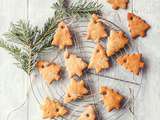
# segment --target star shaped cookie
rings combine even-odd
[[[70,78],[75,75],[80,76],[78,77],[82,76],[83,71],[86,67],[87,69],[87,63],[86,63],[82,60],[83,59],[78,57],[74,54],[67,53],[69,52],[67,51],[64,52],[65,65],[68,72]]]
[[[123,67],[129,71],[134,73],[135,75],[139,75],[139,73],[140,69],[144,67],[144,62],[141,61],[142,54],[136,53],[134,54],[127,54],[118,58],[116,59],[118,60],[116,60],[118,64],[122,65]]]
[[[36,65],[38,70],[42,76],[42,78],[48,82],[50,84],[55,80],[59,80],[60,78],[60,74],[61,68],[58,64],[52,63],[50,63],[46,61],[41,60],[39,61],[38,61]]]
[[[86,110],[82,113],[78,119],[79,120],[96,120],[96,116],[94,108],[92,105],[88,105],[90,106],[86,107]]]
[[[100,21],[99,17],[95,14],[93,14],[90,22],[88,26],[87,35],[87,39],[90,39],[96,42],[98,42],[102,39],[106,37],[107,37],[107,32],[105,30],[105,25]]]
[[[122,100],[125,98],[122,96],[117,92],[112,89],[108,88],[109,87],[102,86],[99,91],[100,93],[101,95],[102,93],[103,98],[103,102],[108,112],[110,112],[114,109],[115,109],[119,110],[121,107]]]
[[[61,50],[62,49],[67,46],[72,46],[73,42],[72,44],[72,37],[70,32],[69,29],[66,24],[62,21],[62,23],[61,21],[58,25],[58,27],[55,33],[52,43],[52,45],[58,46]]]
[[[147,34],[146,33],[150,27],[151,26],[144,21],[144,20],[132,13],[128,13],[128,24],[130,31],[131,35],[133,39],[138,37],[139,36],[143,37]]]
[[[108,56],[112,56],[113,55],[121,49],[125,47],[125,46],[128,42],[128,38],[125,36],[124,32],[120,31],[117,31],[113,30],[110,32],[110,36],[108,37],[107,48],[107,54]]]
[[[90,62],[88,66],[89,69],[95,69],[96,71],[96,73],[98,73],[102,70],[108,68],[109,68],[109,63],[108,58],[105,51],[104,47],[100,44],[97,44],[95,49],[91,57]]]
[[[87,87],[86,89],[85,84],[83,80],[79,81],[72,79],[71,80],[71,81],[66,93],[65,97],[64,98],[64,103],[68,103],[72,101],[76,101],[75,100],[80,98],[87,94],[88,92]]]
[[[45,98],[47,99],[45,100],[43,105],[41,107],[43,114],[43,118],[45,119],[49,118],[52,119],[62,116],[66,115],[68,112],[68,110],[64,107],[57,101],[53,100],[50,100],[49,98]]]

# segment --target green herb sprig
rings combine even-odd
[[[27,22],[25,22],[21,20],[14,24],[12,23],[8,32],[7,31],[4,35],[6,39],[7,40],[1,40],[0,43],[0,47],[2,47],[9,51],[10,54],[18,61],[17,65],[24,70],[27,74],[31,74],[31,71],[34,69],[36,61],[38,57],[36,50],[39,49],[41,49],[34,43],[36,43],[38,39],[37,39],[39,35],[39,31],[37,27],[33,27]]]
[[[59,14],[60,16],[65,17],[74,17],[72,16],[79,17],[87,17],[91,15],[93,13],[100,13],[100,9],[102,8],[102,4],[97,3],[99,2],[91,1],[89,2],[85,0],[80,0],[76,2],[72,2],[71,4],[67,5],[64,0],[59,0],[59,1],[53,4],[52,7],[52,8],[56,10],[55,12]]]
[[[66,5],[64,0],[58,0],[57,2],[53,4],[52,8],[56,10],[55,11],[54,14],[52,18],[48,18],[42,29],[39,29],[36,25],[35,27],[29,24],[31,23],[27,22],[21,20],[14,24],[12,23],[8,32],[4,34],[4,35],[6,39],[5,40],[1,39],[0,42],[0,47],[4,48],[9,51],[10,54],[16,59],[18,63],[17,62],[18,67],[22,68],[28,75],[30,75],[34,69],[37,61],[39,59],[39,55],[45,50],[51,47],[51,43],[53,35],[56,29],[58,22],[65,18],[66,17],[86,17],[93,13],[95,13],[99,12],[102,5],[97,2],[88,2],[84,0],[73,3]]]

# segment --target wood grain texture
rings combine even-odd
[[[0,106],[0,119],[2,120],[6,119],[6,115],[9,111],[9,109],[11,109],[22,102],[24,98],[24,94],[25,90],[26,82],[24,80],[26,76],[24,75],[22,71],[16,68],[12,63],[16,62],[15,61],[6,51],[1,48],[0,49],[0,53],[1,57],[0,62],[1,69],[0,70],[0,97],[1,101]],[[10,22],[15,22],[19,19],[26,19],[27,17],[27,12],[26,1],[24,0],[23,1],[19,0],[9,1],[11,0],[1,0],[0,3],[0,25],[1,23],[0,32],[1,34],[5,32],[8,29]],[[23,110],[19,112],[19,116],[13,115],[12,116],[13,118],[17,117],[17,120],[19,120],[24,117],[28,117],[27,116],[23,108]]]
[[[147,33],[147,37],[143,38],[139,38],[133,41],[138,48],[138,49],[143,55],[146,66],[145,67],[141,92],[135,103],[135,112],[136,120],[159,120],[160,106],[160,54],[159,50],[160,40],[160,16],[159,12],[160,6],[160,0],[130,0],[129,8],[126,10],[117,10],[119,11],[112,10],[110,5],[104,0],[98,0],[103,3],[104,7],[102,9],[104,13],[104,17],[112,19],[115,23],[119,25],[128,33],[129,33],[127,25],[127,20],[126,16],[128,11],[131,11],[140,16],[144,19],[151,25],[151,29]],[[15,60],[4,50],[0,48],[0,102],[1,100],[0,107],[0,120],[5,120],[8,110],[23,102],[25,94],[25,88],[27,83],[25,79],[26,77],[22,71],[18,69],[12,64]],[[50,7],[54,0],[0,0],[0,34],[4,33],[8,28],[10,22],[14,22],[20,19],[29,19],[32,24],[38,25],[41,27],[46,20],[48,16],[52,16],[53,12]],[[15,120],[41,120],[41,115],[39,107],[31,93],[30,97],[28,104],[29,112],[27,115],[27,104],[19,111],[18,111],[10,116]],[[135,120],[131,115],[126,115],[121,118],[121,120]],[[116,74],[119,74],[120,69],[116,69]]]

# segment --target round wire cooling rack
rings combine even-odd
[[[91,104],[95,106],[95,110],[97,114],[97,120],[115,120],[119,118],[126,113],[127,109],[127,105],[128,106],[132,105],[130,101],[134,102],[140,90],[142,83],[142,71],[139,76],[136,76],[126,71],[116,64],[115,59],[119,56],[123,55],[127,53],[131,53],[138,52],[138,49],[131,43],[130,39],[128,45],[123,49],[118,52],[113,56],[110,58],[111,66],[109,69],[105,70],[97,74],[94,70],[85,70],[83,75],[81,78],[75,77],[76,80],[80,80],[83,79],[88,87],[90,91],[90,94],[85,96],[81,99],[70,103],[64,104],[70,111],[70,115],[69,113],[65,118],[61,117],[60,118],[56,118],[56,120],[76,120],[84,110],[84,109],[87,105]],[[43,102],[46,97],[50,97],[59,101],[63,104],[63,97],[64,97],[68,84],[70,83],[68,75],[64,65],[63,53],[64,51],[56,49],[55,51],[44,57],[43,55],[42,59],[47,59],[46,58],[51,60],[51,62],[53,61],[56,63],[61,65],[63,69],[62,72],[62,79],[58,81],[53,82],[51,85],[48,85],[42,78],[38,76],[36,79],[41,80],[35,84],[37,85],[32,85],[33,87],[32,91],[33,90],[37,99],[38,103],[43,103]],[[66,49],[70,52],[77,55],[83,59],[85,61],[89,63],[89,60],[94,49],[96,45],[96,43],[90,40],[86,40],[85,35],[86,37],[87,27],[89,20],[87,19],[82,19],[80,20],[68,18],[63,20],[67,23],[71,30],[73,35],[74,45],[73,47]],[[121,110],[114,110],[111,112],[107,112],[102,102],[101,97],[98,92],[99,87],[101,86],[108,86],[119,92],[124,96],[125,96],[125,99]],[[101,20],[104,24],[106,26],[106,30],[108,33],[112,30],[123,31],[120,27],[109,21],[105,19],[101,18]],[[103,40],[102,39],[101,44],[106,47],[107,42],[107,38]],[[53,58],[54,55],[54,60]]]

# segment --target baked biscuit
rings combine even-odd
[[[123,8],[121,9],[126,9],[129,1],[127,0],[107,0],[107,2],[111,4],[113,9],[118,10],[116,9]]]
[[[69,29],[66,24],[62,21],[62,23],[61,21],[58,25],[58,27],[55,33],[52,43],[52,45],[58,46],[61,50],[62,49],[67,46],[72,46],[73,42],[72,44],[72,37],[70,32]]]
[[[122,96],[117,92],[112,89],[109,88],[105,86],[102,86],[99,91],[100,93],[101,95],[102,93],[103,98],[103,102],[108,112],[110,112],[114,109],[115,109],[119,110],[121,107],[122,100],[125,98]]]
[[[100,44],[97,44],[95,49],[91,57],[90,62],[88,66],[89,69],[95,69],[96,71],[96,73],[98,73],[102,70],[108,68],[109,68],[109,63],[108,58],[105,51],[104,47]]]
[[[68,72],[70,78],[74,76],[75,75],[80,76],[78,77],[82,76],[83,71],[86,67],[87,69],[87,63],[86,63],[80,58],[73,54],[68,53],[68,51],[65,51],[64,53],[65,65]]]
[[[87,39],[90,39],[94,41],[98,42],[102,39],[106,37],[107,37],[107,32],[105,30],[105,25],[100,21],[99,17],[95,14],[94,15],[93,13],[92,18],[88,26],[87,35]]]
[[[95,108],[91,105],[89,105],[86,109],[80,116],[78,119],[79,120],[96,120],[96,115],[94,109]]]
[[[60,74],[61,68],[58,64],[52,63],[50,63],[46,61],[41,60],[39,61],[38,61],[36,65],[38,70],[42,76],[42,78],[48,82],[50,84],[55,80],[59,80],[60,78]]]
[[[122,65],[123,67],[129,71],[135,73],[133,74],[139,75],[139,73],[140,69],[144,67],[144,62],[141,61],[142,54],[136,53],[134,54],[127,54],[118,58],[116,59],[118,60],[116,60],[118,64]]]
[[[150,27],[151,26],[144,21],[144,20],[132,13],[128,13],[128,25],[130,30],[131,36],[133,39],[138,37],[139,36],[144,37],[145,36],[147,31]]]
[[[65,97],[64,98],[64,103],[68,103],[76,100],[82,97],[88,93],[88,91],[86,87],[85,88],[85,84],[83,80],[79,81],[77,81],[73,79],[71,79],[71,81],[66,93]]]
[[[125,47],[125,46],[128,42],[128,38],[125,36],[124,32],[120,31],[117,31],[113,30],[110,32],[110,36],[108,37],[107,48],[107,54],[108,56],[112,56],[113,55],[121,49]]]
[[[66,115],[68,112],[68,110],[64,107],[57,101],[53,100],[48,99],[50,98],[45,98],[47,99],[45,100],[43,106],[42,104],[41,108],[43,112],[43,118],[45,119],[49,118],[52,119],[62,116]]]

